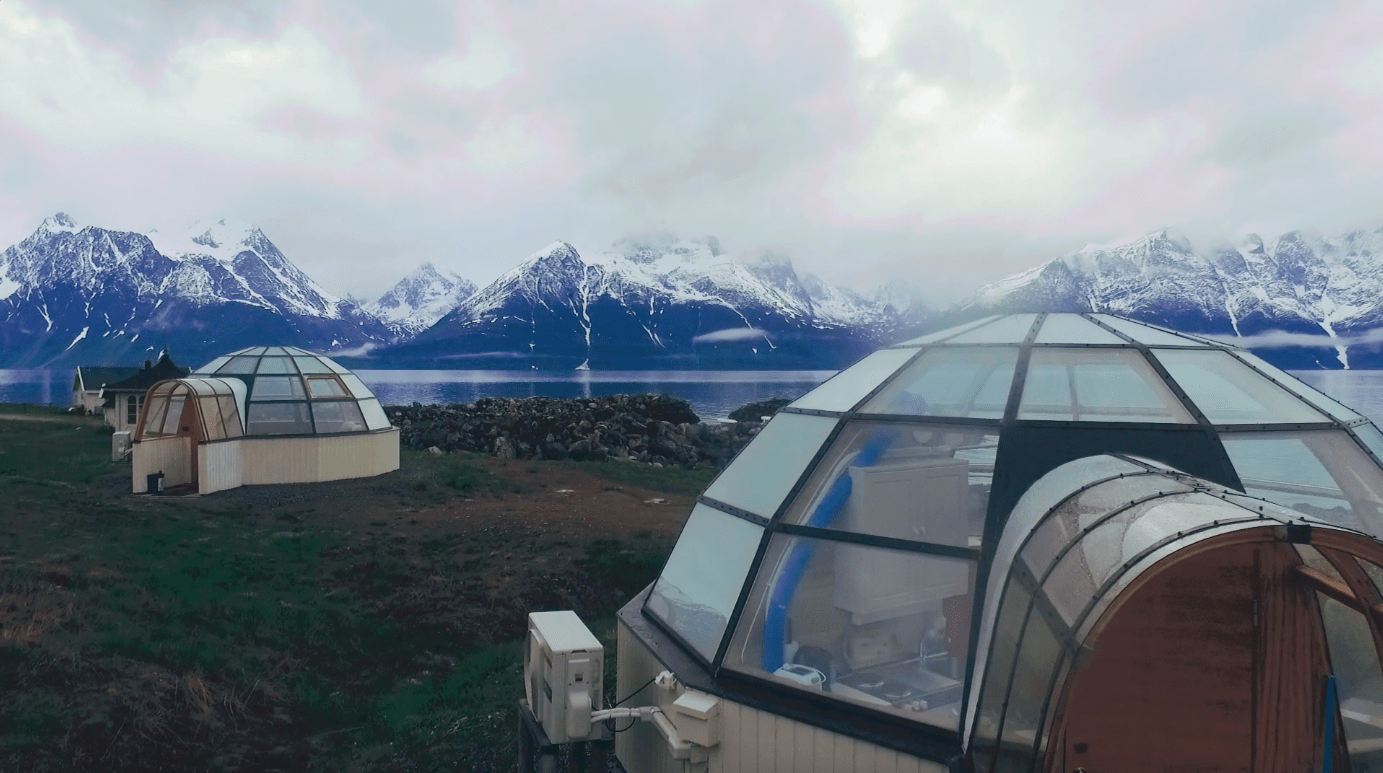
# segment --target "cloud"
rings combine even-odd
[[[895,277],[923,284],[934,306],[1082,245],[1174,225],[1200,237],[1317,226],[1328,233],[1381,222],[1375,189],[1383,168],[1382,10],[1376,4],[1175,0],[1151,4],[985,0],[679,0],[675,2],[428,0],[388,8],[361,0],[76,3],[0,0],[0,246],[19,241],[53,211],[70,211],[86,222],[134,230],[225,215],[258,223],[299,264],[332,292],[371,298],[424,260],[484,283],[554,238],[596,252],[626,234],[654,230],[717,235],[732,256],[784,251],[800,269],[864,290]]]
[[[439,57],[423,69],[422,77],[430,83],[444,89],[467,91],[486,91],[494,88],[520,71],[511,48],[498,38],[473,34],[465,54],[461,57],[446,55]]]
[[[733,328],[716,331],[695,336],[692,340],[695,344],[708,343],[717,343],[736,342],[771,338],[767,330],[750,327],[748,328]]]

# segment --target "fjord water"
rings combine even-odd
[[[357,374],[385,404],[469,403],[483,397],[586,397],[617,394],[667,393],[688,399],[698,415],[704,418],[723,418],[736,408],[750,402],[776,396],[796,399],[832,375],[834,371],[579,371],[557,372],[482,370],[356,370]],[[0,402],[17,402],[65,406],[71,401],[72,369],[0,370]]]
[[[702,418],[724,417],[737,406],[774,396],[797,398],[833,374],[829,371],[587,371],[559,372],[478,370],[361,370],[356,373],[387,404],[474,402],[477,398],[493,396],[516,397],[584,397],[626,393],[667,393],[686,398]],[[1296,376],[1383,425],[1383,370],[1361,371],[1316,371],[1294,371]],[[0,401],[63,405],[70,401],[73,372],[69,369],[0,370]]]

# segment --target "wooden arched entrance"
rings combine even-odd
[[[1320,771],[1328,738],[1333,738],[1333,770],[1383,770],[1383,674],[1380,669],[1383,565],[1383,545],[1363,535],[1331,530],[1269,526],[1222,536],[1190,547],[1143,574],[1102,616],[1065,684],[1054,720],[1044,770],[1130,773],[1137,771]],[[1333,674],[1336,685],[1332,701],[1326,685]]]

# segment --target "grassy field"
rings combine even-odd
[[[186,498],[129,496],[129,467],[109,461],[109,435],[95,421],[45,409],[0,407],[0,771],[292,770],[393,771],[510,770],[514,755],[514,703],[522,693],[518,644],[528,610],[576,608],[613,651],[614,611],[653,578],[671,546],[675,529],[557,528],[508,516],[533,498],[554,496],[548,480],[560,475],[592,490],[676,497],[686,506],[711,477],[708,471],[665,470],[614,463],[503,463],[485,457],[404,452],[401,470],[344,493],[329,488],[287,487]]]

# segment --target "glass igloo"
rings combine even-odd
[[[1383,536],[1383,436],[1367,419],[1241,348],[1104,314],[1017,314],[983,319],[877,351],[778,412],[701,496],[657,581],[621,613],[622,688],[637,676],[643,652],[692,687],[747,707],[926,760],[953,761],[965,754],[963,730],[974,726],[977,652],[984,614],[999,614],[987,586],[1002,588],[1018,564],[998,551],[1002,541],[1041,539],[1035,522],[1066,499],[1074,483],[1053,471],[1073,465],[1094,481],[1134,472],[1181,482],[1153,489],[1214,490],[1251,499],[1222,505],[1281,526],[1301,520],[1368,538]],[[1019,526],[1020,537],[1005,536],[1015,507],[1026,494],[1045,504]],[[1218,512],[1204,516],[1207,524],[1237,517]],[[1053,501],[1042,500],[1044,486],[1061,492]]]
[[[184,378],[159,382],[149,389],[141,421],[134,434],[134,491],[141,494],[147,486],[146,475],[161,471],[167,488],[190,484],[202,494],[246,484],[313,482],[375,475],[398,468],[398,430],[391,425],[378,399],[357,376],[327,357],[292,346],[247,348],[218,358]]]
[[[386,429],[391,425],[377,398],[359,378],[329,358],[295,347],[253,347],[217,358],[194,372],[195,376],[233,377],[245,383],[248,390],[245,434],[251,435],[328,434]]]

